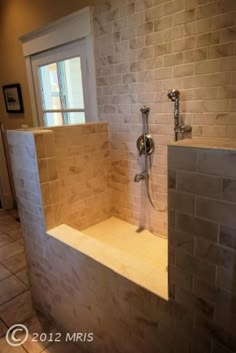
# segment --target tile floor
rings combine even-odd
[[[20,225],[16,220],[16,215],[15,211],[7,212],[0,210],[0,353],[42,353],[79,353],[77,348],[74,344],[62,342],[58,343],[47,342],[41,343],[32,341],[32,333],[57,332],[59,331],[44,317],[40,313],[36,313],[32,305],[27,273],[22,234]],[[9,327],[17,323],[22,323],[26,325],[29,330],[29,336],[25,343],[18,347],[12,347],[6,342],[5,335]]]

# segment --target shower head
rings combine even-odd
[[[168,95],[167,93],[169,99],[174,102],[175,101],[177,100],[175,99],[178,99],[180,95],[180,92],[178,90],[174,89],[170,91],[169,90]]]

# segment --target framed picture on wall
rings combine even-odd
[[[23,113],[24,111],[23,102],[22,97],[20,84],[13,84],[9,85],[4,85],[3,87],[3,91],[6,109],[7,112],[10,113]]]

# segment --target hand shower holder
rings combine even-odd
[[[192,131],[192,127],[189,125],[178,125],[180,126],[176,126],[174,129],[176,133],[182,133],[182,134],[186,133],[190,133]]]

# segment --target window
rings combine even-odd
[[[41,91],[41,100],[44,124],[48,126],[68,124],[85,123],[85,113],[84,98],[82,78],[81,63],[80,57],[73,58],[41,66],[38,69],[39,80]]]
[[[52,23],[45,27],[24,36],[20,38],[23,44],[23,52],[26,60],[26,64],[31,100],[33,116],[35,126],[41,125],[48,126],[83,123],[89,121],[94,121],[98,120],[97,113],[96,84],[92,27],[92,9],[88,7],[81,10]]]

